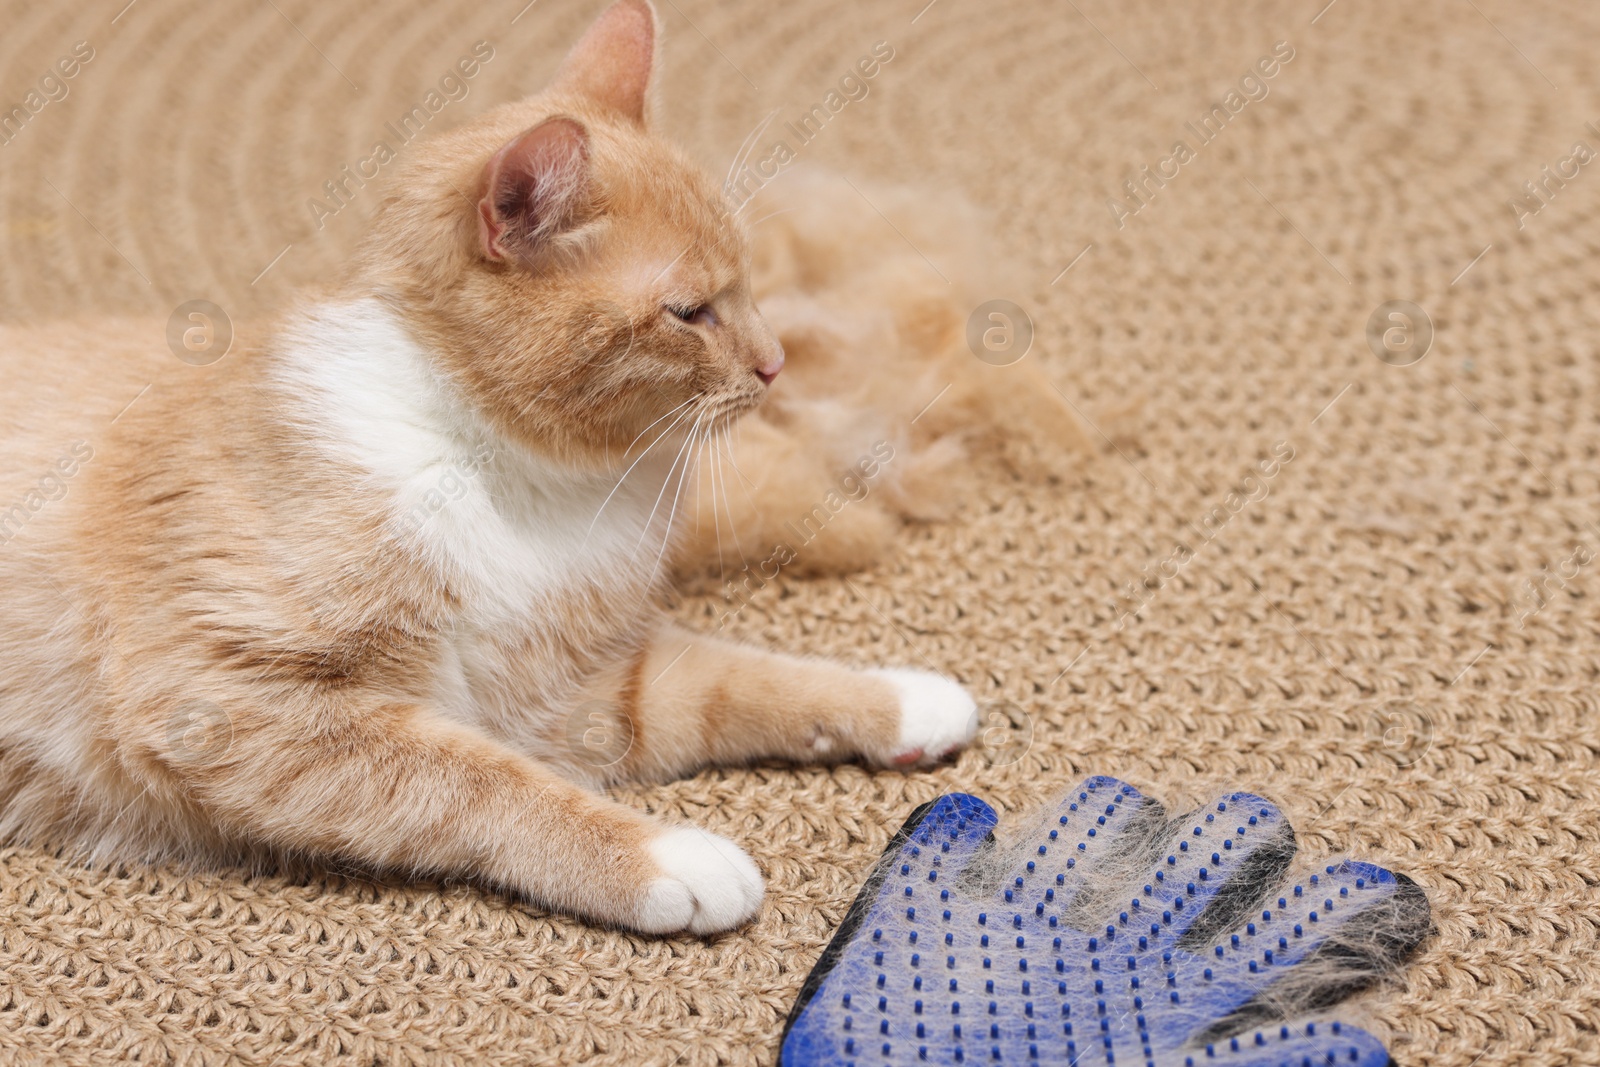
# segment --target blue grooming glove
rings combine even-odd
[[[1248,793],[1228,796],[1173,822],[1160,805],[1115,779],[1099,777],[1080,784],[1025,850],[1000,854],[992,832],[998,817],[986,803],[966,794],[949,794],[918,809],[894,839],[806,983],[788,1021],[780,1058],[785,1067],[908,1064],[1029,1064],[1264,1067],[1268,1065],[1382,1067],[1390,1060],[1380,1041],[1352,1026],[1303,1019],[1395,968],[1429,931],[1428,901],[1414,882],[1371,864],[1339,861],[1293,885],[1282,884],[1295,850],[1292,828],[1275,805]]]

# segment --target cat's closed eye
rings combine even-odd
[[[689,324],[709,327],[717,324],[718,320],[714,310],[707,304],[684,307],[668,305],[667,309],[672,315],[681,321]]]

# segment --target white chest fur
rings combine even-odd
[[[297,410],[320,447],[363,473],[366,487],[388,497],[397,532],[445,568],[465,597],[468,629],[493,631],[525,621],[574,590],[602,588],[615,594],[632,585],[641,599],[666,562],[661,553],[673,488],[661,493],[671,455],[645,461],[618,487],[616,475],[565,470],[498,436],[433,367],[426,352],[411,338],[397,317],[374,298],[312,308],[287,332],[280,382],[296,398]]]

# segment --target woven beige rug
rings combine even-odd
[[[1292,814],[1306,857],[1347,851],[1412,874],[1431,894],[1438,931],[1393,989],[1361,1003],[1402,1064],[1558,1064],[1600,1061],[1600,709],[1600,464],[1600,159],[1600,7],[1572,0],[1192,4],[967,0],[734,4],[666,0],[665,127],[719,174],[766,112],[797,118],[882,40],[895,56],[804,150],[804,158],[868,180],[958,189],[999,211],[992,241],[1025,281],[1005,297],[1031,314],[1036,359],[1094,421],[1140,402],[1084,470],[1052,485],[974,467],[955,521],[909,529],[891,563],[867,574],[769,587],[732,627],[747,638],[862,663],[936,664],[1020,724],[946,769],[912,775],[758,767],[625,794],[630,802],[728,834],[753,852],[771,886],[759,923],[711,942],[648,940],[585,927],[472,887],[159,869],[82,870],[38,849],[0,848],[0,1064],[772,1063],[787,1006],[888,837],[915,803],[960,788],[1016,812],[1090,773],[1112,773],[1167,798],[1214,780],[1271,794]],[[372,208],[372,187],[333,203],[323,192],[481,40],[494,56],[429,118],[437,130],[541,84],[598,5],[570,0],[91,0],[73,4],[5,1],[0,21],[0,105],[40,104],[0,136],[0,315],[13,319],[123,312],[166,316],[183,300],[210,299],[245,320],[337,270]],[[689,598],[682,617],[709,621],[712,601]]]

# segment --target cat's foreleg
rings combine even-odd
[[[418,706],[344,696],[301,715],[236,716],[226,746],[198,760],[193,753],[166,752],[168,730],[153,734],[154,750],[142,754],[163,792],[178,789],[189,806],[239,839],[376,868],[474,877],[507,887],[545,906],[647,933],[711,933],[743,924],[758,911],[764,888],[759,870],[733,842],[693,827],[671,827],[581,786],[474,731]]]
[[[858,670],[833,662],[776,653],[666,626],[645,650],[609,681],[609,699],[632,726],[633,741],[610,775],[619,778],[654,780],[679,776],[704,765],[740,763],[765,757],[814,763],[858,759],[881,765],[908,766],[933,762],[970,742],[978,725],[974,701],[958,684],[933,672],[906,668]]]

